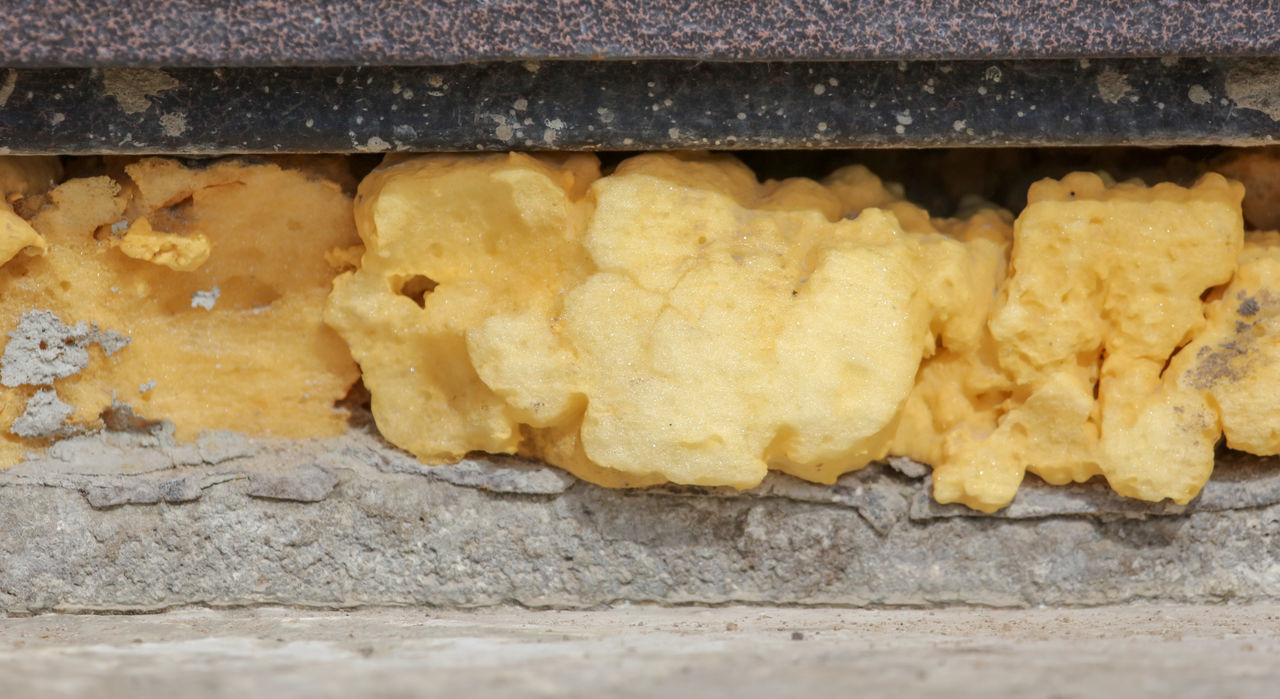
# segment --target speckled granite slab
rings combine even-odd
[[[889,3],[843,0],[825,2],[745,0],[693,3],[664,0],[575,0],[491,3],[480,0],[380,0],[376,2],[253,0],[220,3],[203,0],[51,0],[8,4],[0,17],[0,64],[15,66],[313,65],[418,64],[509,59],[575,58],[580,59],[680,58],[728,60],[847,59],[1023,58],[1259,55],[1280,52],[1280,14],[1271,0],[1210,3],[1187,0],[1018,0],[899,0]]]

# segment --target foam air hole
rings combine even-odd
[[[437,282],[423,275],[419,274],[407,278],[398,285],[397,293],[412,300],[417,304],[419,308],[425,308],[425,304],[426,296],[432,292],[437,286]]]

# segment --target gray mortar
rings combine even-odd
[[[1268,460],[1227,453],[1201,496],[1184,508],[1119,499],[1097,483],[1061,488],[1029,481],[1011,507],[994,516],[928,501],[928,483],[911,464],[875,465],[823,487],[777,474],[752,491],[671,486],[634,491],[609,490],[581,482],[545,465],[509,457],[468,459],[455,466],[426,467],[361,428],[329,441],[287,442],[210,432],[193,444],[177,444],[166,424],[140,431],[68,438],[0,475],[0,610],[18,614],[52,610],[151,610],[176,606],[285,604],[324,607],[412,604],[467,608],[512,603],[540,607],[590,607],[614,602],[884,605],[1092,605],[1147,600],[1197,602],[1280,599],[1280,474]]]
[[[20,437],[34,439],[46,439],[66,436],[71,428],[65,422],[75,410],[72,406],[60,400],[53,389],[39,389],[26,404],[23,414],[13,421],[10,432]]]
[[[215,285],[209,290],[197,290],[191,295],[190,308],[202,308],[206,310],[212,310],[220,296],[220,288]]]
[[[0,384],[11,388],[23,385],[50,386],[56,380],[76,374],[88,366],[90,361],[88,346],[97,343],[108,357],[131,343],[131,339],[115,331],[101,331],[96,324],[81,321],[70,327],[52,312],[45,310],[34,310],[24,313],[15,329],[9,333],[9,340],[0,359]]]

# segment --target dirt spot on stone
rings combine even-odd
[[[106,94],[115,98],[122,112],[129,114],[143,113],[152,106],[151,98],[159,95],[165,91],[178,87],[180,83],[162,70],[150,68],[108,68],[102,70],[102,78]]]
[[[1269,58],[1252,60],[1243,63],[1229,72],[1226,79],[1226,94],[1239,108],[1263,112],[1273,120],[1280,121],[1280,59]]]

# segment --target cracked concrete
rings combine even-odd
[[[513,603],[534,607],[583,608],[618,602],[882,605],[1100,605],[1145,600],[1196,602],[1280,599],[1280,475],[1269,460],[1227,453],[1203,494],[1187,506],[1157,505],[1118,498],[1096,483],[1063,488],[1030,483],[998,517],[932,502],[924,472],[911,463],[876,465],[824,487],[777,474],[752,491],[671,486],[620,492],[579,482],[559,470],[513,457],[476,457],[450,467],[426,467],[364,428],[328,441],[290,442],[211,432],[193,444],[177,444],[162,423],[143,432],[88,435],[66,439],[0,476],[0,609],[7,612],[153,610],[193,604],[225,606],[276,604],[321,607],[402,604],[468,608]]]

